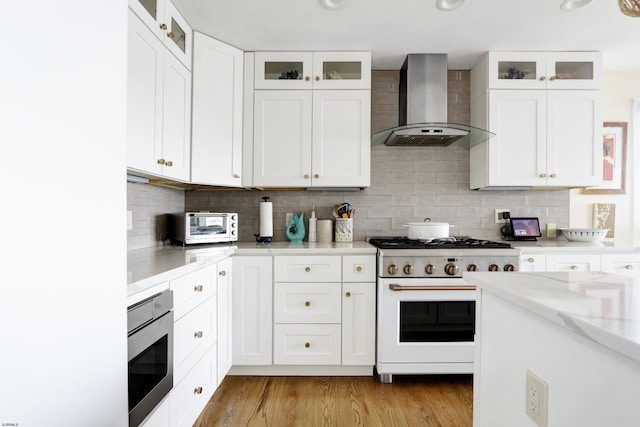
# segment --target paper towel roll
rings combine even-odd
[[[260,203],[260,237],[273,237],[273,225],[272,206],[272,202],[266,200]],[[268,199],[269,198],[263,198]]]

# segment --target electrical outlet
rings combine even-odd
[[[285,228],[293,218],[293,213],[286,213],[285,216]]]
[[[508,218],[506,219],[503,218],[503,212],[510,213],[510,209],[495,209],[494,212],[494,219],[496,224],[503,223],[507,223],[509,222]]]
[[[525,413],[540,427],[548,427],[548,384],[534,373],[527,369],[526,376]]]

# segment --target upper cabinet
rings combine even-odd
[[[250,152],[254,155],[250,164],[245,163],[245,168],[250,167],[253,173],[242,182],[247,186],[266,187],[366,187],[370,186],[371,89],[370,52],[331,52],[311,53],[285,52],[256,52],[254,74],[248,85],[255,87],[252,111],[245,110],[245,120],[253,122],[253,127],[245,137],[245,161]]]
[[[128,77],[127,106],[127,167],[132,170],[184,181],[189,180],[189,171],[191,91],[191,73],[175,56],[169,53],[161,42],[130,9],[129,11],[127,79]]]
[[[196,32],[194,36],[193,89],[191,152],[191,182],[200,184],[239,187],[242,183],[242,122],[243,100],[243,51],[200,33]]]
[[[370,89],[371,83],[371,57],[369,52],[255,52],[255,89]]]
[[[128,0],[129,6],[135,13],[155,35],[159,38],[169,51],[173,53],[187,69],[191,69],[193,41],[192,40],[192,30],[186,21],[178,11],[170,0]]]
[[[602,125],[600,81],[601,57],[597,52],[584,53],[490,52],[471,71],[471,124],[496,133],[493,138],[470,149],[470,188],[533,187],[577,187],[596,186],[600,184],[602,155],[601,143]]]

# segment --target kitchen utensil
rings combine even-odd
[[[425,238],[430,238],[449,237],[449,231],[453,226],[448,223],[436,222],[431,222],[430,218],[425,218],[425,222],[419,223],[408,223],[403,227],[408,228],[408,238],[412,239]]]
[[[582,229],[564,228],[559,229],[567,240],[573,241],[584,242],[596,242],[601,241],[605,238],[607,233],[609,229]]]

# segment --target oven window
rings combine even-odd
[[[226,216],[194,216],[190,218],[190,232],[192,236],[224,234],[227,228],[227,220]]]
[[[168,370],[168,335],[165,335],[129,362],[128,367],[128,386],[129,394],[128,398],[129,406],[129,410],[133,409],[167,374]]]
[[[400,342],[450,342],[473,341],[475,330],[475,301],[400,301]]]

